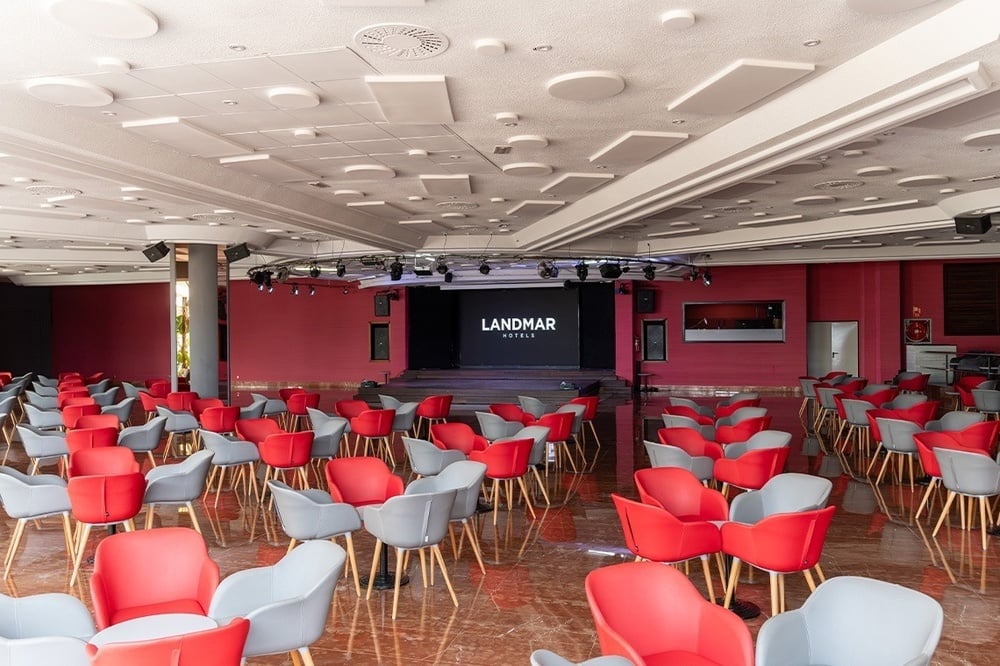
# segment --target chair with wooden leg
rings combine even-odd
[[[68,559],[72,558],[73,548],[69,517],[71,508],[65,480],[55,475],[26,475],[10,467],[0,466],[0,502],[9,517],[16,520],[5,558],[3,579],[7,579],[28,522],[56,516],[61,516]]]
[[[148,458],[152,467],[156,467],[156,460],[153,452],[159,445],[165,430],[167,418],[158,416],[142,425],[126,427],[117,434],[117,445],[125,447],[140,455],[145,454]]]
[[[508,511],[514,508],[514,481],[516,480],[533,519],[537,517],[531,502],[524,479],[528,472],[528,464],[535,439],[525,438],[521,439],[496,442],[483,451],[474,451],[470,453],[470,460],[483,463],[487,466],[486,477],[492,480],[491,499],[493,506],[493,525],[497,524],[501,490],[505,493]]]
[[[259,445],[260,461],[266,466],[263,480],[265,484],[271,478],[285,480],[285,474],[290,471],[298,477],[302,488],[308,487],[308,478],[305,470],[309,464],[314,435],[313,431],[301,431],[292,433],[281,432],[267,436]]]
[[[914,487],[914,460],[917,456],[917,449],[914,440],[914,435],[922,430],[919,425],[910,421],[877,417],[876,420],[881,438],[881,448],[885,450],[886,455],[875,481],[876,486],[881,482],[888,467],[893,460],[898,463],[896,478],[898,483],[902,484],[904,460],[908,463],[910,486],[911,492]]]
[[[383,458],[392,468],[396,466],[395,457],[392,450],[390,439],[396,411],[389,409],[379,409],[377,410],[366,410],[350,420],[351,430],[357,437],[354,454],[362,456],[372,455]]]
[[[586,441],[586,431],[589,430],[598,450],[602,447],[594,424],[594,420],[596,416],[599,404],[599,396],[594,396],[580,396],[569,400],[570,404],[582,404],[585,408],[582,419],[581,436],[581,443],[585,451]]]
[[[21,423],[15,427],[27,455],[31,462],[28,474],[36,474],[41,466],[45,466],[57,463],[68,464],[68,450],[65,439],[65,433],[49,430],[42,430],[31,425]]]
[[[370,598],[382,548],[388,546],[396,548],[396,563],[392,615],[394,621],[397,615],[400,582],[404,567],[404,553],[414,550],[420,555],[422,578],[426,588],[428,579],[425,562],[428,551],[431,557],[430,568],[430,580],[433,581],[434,561],[438,564],[454,604],[458,607],[458,601],[450,581],[439,545],[448,533],[448,527],[456,495],[456,489],[435,492],[395,496],[380,506],[367,508],[364,513],[364,525],[366,530],[377,538],[366,598]]]
[[[932,534],[936,536],[948,514],[950,508],[956,497],[959,498],[960,515],[963,529],[971,529],[974,521],[973,501],[978,500],[982,547],[985,552],[988,546],[987,531],[995,522],[987,500],[1000,494],[1000,465],[988,456],[977,452],[963,451],[935,448],[934,454],[938,461],[942,475],[942,483],[949,492],[941,515]],[[968,512],[965,504],[968,499]]]
[[[143,501],[147,511],[145,529],[151,529],[153,525],[154,510],[156,506],[169,506],[186,507],[194,529],[201,533],[200,525],[195,512],[193,502],[203,494],[214,452],[207,450],[203,450],[195,453],[179,463],[162,465],[146,472],[146,488]]]
[[[157,406],[157,415],[166,417],[165,430],[168,434],[162,460],[166,461],[167,457],[174,453],[174,442],[179,437],[190,437],[190,449],[194,451],[196,435],[200,425],[192,414],[184,411],[175,411],[163,406]]]
[[[246,488],[244,494],[248,501],[252,494],[259,502],[260,496],[256,474],[256,464],[260,460],[258,447],[253,443],[241,440],[233,440],[214,432],[201,431],[200,438],[205,449],[213,452],[211,463],[212,467],[207,482],[207,492],[215,486],[215,495],[214,506],[218,506],[219,498],[227,471],[230,473],[231,485],[234,490],[239,482]]]
[[[142,473],[135,472],[126,474],[78,476],[68,479],[67,490],[71,504],[72,515],[78,522],[75,535],[75,548],[70,587],[75,584],[92,527],[99,526],[123,525],[126,531],[134,530],[133,519],[141,510],[146,481]]]
[[[420,437],[420,432],[424,430],[424,425],[428,428],[436,423],[442,423],[446,422],[449,415],[453,396],[451,395],[431,395],[422,400],[418,406],[416,411],[417,419],[416,429],[414,433],[416,437]]]

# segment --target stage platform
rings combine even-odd
[[[474,368],[476,369],[409,370],[377,387],[360,389],[356,397],[373,405],[379,405],[379,394],[390,395],[404,402],[421,400],[430,395],[441,394],[453,394],[453,406],[460,408],[479,408],[494,403],[517,402],[517,395],[529,395],[549,404],[558,405],[580,395],[596,395],[609,392],[618,393],[630,390],[609,370],[544,369],[526,368]],[[561,388],[562,382],[569,382],[574,388]]]

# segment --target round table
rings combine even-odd
[[[213,619],[203,615],[184,613],[170,613],[145,616],[118,623],[98,632],[89,639],[90,643],[98,647],[106,644],[150,640],[218,628],[218,623]]]

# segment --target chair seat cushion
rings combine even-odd
[[[182,599],[158,603],[119,609],[111,616],[111,625],[116,624],[136,618],[169,613],[181,613],[207,615],[207,610],[195,599]]]
[[[682,651],[668,651],[649,655],[644,655],[644,660],[647,666],[721,666],[716,662],[692,652]]]

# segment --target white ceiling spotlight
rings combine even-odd
[[[678,31],[687,29],[693,26],[696,21],[696,16],[692,11],[684,9],[674,9],[661,14],[660,19],[662,26],[666,29],[672,31]]]
[[[538,149],[547,147],[550,143],[546,137],[539,135],[517,135],[507,139],[506,143],[513,147],[524,149]]]
[[[318,106],[320,102],[320,98],[318,94],[310,90],[303,88],[291,86],[283,86],[268,90],[267,95],[269,101],[278,108],[287,109],[303,109],[312,108]]]
[[[125,74],[131,71],[131,64],[121,58],[111,57],[95,57],[94,61],[98,68],[103,72],[110,73]]]
[[[293,130],[293,135],[294,139],[301,141],[305,141],[316,138],[317,134],[316,130],[309,128],[301,128]]]
[[[70,27],[93,36],[117,39],[142,39],[156,34],[158,30],[158,19],[154,14],[144,7],[128,0],[55,0],[48,5],[49,14],[58,21]]]
[[[495,120],[502,123],[506,126],[511,127],[517,126],[519,122],[519,116],[517,113],[509,112],[501,112],[494,115]]]
[[[626,84],[624,78],[614,72],[606,71],[583,71],[564,74],[551,79],[546,83],[546,88],[550,95],[556,98],[575,101],[593,101],[612,97],[622,92]]]
[[[64,106],[95,107],[104,106],[114,101],[114,96],[109,90],[86,81],[65,77],[44,77],[30,80],[25,84],[26,90],[31,96],[43,101]]]
[[[477,54],[481,56],[494,57],[504,55],[506,51],[506,45],[502,40],[486,38],[487,39],[480,39],[475,41],[474,48]]]

